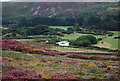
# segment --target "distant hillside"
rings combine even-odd
[[[3,17],[16,16],[27,16],[38,15],[51,16],[49,17],[56,16],[72,16],[82,13],[89,13],[104,14],[111,14],[117,12],[119,10],[120,10],[118,7],[118,3],[113,2],[107,3],[109,2],[104,3],[106,2],[102,3],[98,2],[35,2],[37,3],[33,2],[34,3],[30,2],[10,2],[8,3],[3,3]]]
[[[92,29],[109,30],[113,31],[114,30],[119,30],[119,26],[118,25],[120,22],[119,16],[120,16],[118,13],[120,10],[119,3],[117,2],[11,2],[7,3],[3,3],[3,18],[2,25],[5,27],[35,27],[36,25],[40,25],[57,26],[75,26],[77,25],[91,30]]]

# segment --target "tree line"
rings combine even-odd
[[[6,27],[17,27],[15,28],[20,27],[34,27],[38,25],[56,26],[74,26],[76,25],[90,29],[108,30],[118,30],[116,31],[120,30],[118,24],[120,23],[119,14],[115,13],[108,15],[100,15],[93,13],[95,14],[91,13],[83,13],[85,14],[81,14],[69,17],[57,17],[41,16],[31,16],[23,17],[7,18],[3,18],[3,20],[2,25]]]

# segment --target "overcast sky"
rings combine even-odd
[[[0,0],[0,2],[8,2],[13,1],[15,0]]]
[[[22,2],[116,2],[120,1],[120,0],[0,0],[0,2],[7,2],[5,1],[9,2],[11,1]]]

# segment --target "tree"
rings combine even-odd
[[[89,40],[87,41],[91,42],[91,44],[96,44],[97,42],[97,40],[94,36],[90,35],[84,35],[86,36],[81,36],[76,39],[77,40],[81,41],[82,40]]]
[[[84,46],[84,47],[88,46],[92,44],[96,44],[97,42],[97,40],[94,36],[88,35],[84,36],[82,36],[78,37],[74,42],[73,40],[72,45],[79,46]]]
[[[27,27],[31,25],[29,24],[31,24],[29,19],[25,18],[21,18],[18,22],[18,27],[22,27],[26,26]]]
[[[68,28],[67,30],[67,34],[70,34],[74,32],[74,28]]]
[[[49,30],[48,26],[44,25],[37,25],[37,27],[36,25],[34,29],[33,27],[33,34],[36,35],[42,35],[47,32],[49,32]]]
[[[81,41],[77,40],[72,43],[72,44],[76,46],[81,46],[86,47],[90,45],[91,43],[87,40],[83,40]]]

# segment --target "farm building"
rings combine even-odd
[[[62,46],[69,46],[70,42],[66,41],[62,41],[55,43],[59,45]]]

